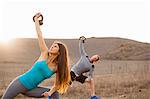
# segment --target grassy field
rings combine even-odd
[[[102,97],[102,99],[150,99],[150,80],[149,75],[150,73],[143,73],[139,74],[135,73],[131,74],[124,73],[126,74],[118,74],[100,75],[96,75],[94,79],[95,79],[95,81],[96,87],[95,85],[96,90],[96,94]],[[73,87],[68,90],[68,94],[67,94],[62,97],[73,97],[70,99],[89,99],[87,98],[91,96],[89,96],[88,89],[86,89],[86,85],[82,85],[78,83],[75,83]]]
[[[150,73],[139,74],[133,73],[135,74],[122,74],[118,75],[114,74],[104,75],[96,75],[94,79],[95,79],[96,89],[96,93],[99,97],[100,95],[102,99],[150,99],[150,79],[149,77]],[[61,99],[88,99],[90,97],[89,92],[89,90],[86,84],[83,85],[77,82],[74,82],[73,86],[69,88],[68,92],[66,94],[62,95],[61,94]],[[21,95],[16,98],[17,99],[28,99],[28,97],[25,97]],[[34,99],[36,98],[31,98]],[[46,86],[46,83],[45,84]]]
[[[95,74],[95,78],[94,76],[96,92],[97,95],[102,97],[102,99],[150,99],[150,70],[144,71],[141,68],[141,71],[127,72],[111,72],[113,73],[108,72],[104,67],[111,63],[111,64],[115,63],[115,65],[120,65],[126,63],[132,67],[132,68],[136,67],[137,68],[133,63],[140,64],[145,63],[147,62],[143,62],[133,61],[134,62],[128,61],[112,61],[102,61],[100,64],[99,62],[97,67],[96,65]],[[1,66],[0,73],[0,78],[1,78],[0,82],[1,82],[0,86],[1,92],[0,90],[0,95],[1,97],[3,93],[10,82],[17,76],[23,73],[29,69],[30,67],[30,65],[21,63],[11,63],[7,62],[5,63],[1,63],[0,66]],[[70,87],[67,93],[63,95],[59,96],[62,98],[60,99],[87,99],[90,97],[89,90],[87,84],[83,84],[83,85],[77,82],[74,82],[72,87]],[[53,78],[52,78],[45,81],[40,85],[42,86],[52,86],[53,82]],[[29,99],[29,97],[25,97],[21,95],[20,95],[15,98],[17,99]],[[105,72],[104,74],[105,69],[106,70],[106,74]],[[101,69],[103,69],[103,73],[102,71]],[[30,99],[34,99],[36,98],[32,98]]]

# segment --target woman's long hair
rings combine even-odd
[[[70,74],[70,70],[68,62],[69,62],[68,57],[68,51],[67,47],[62,43],[58,42],[57,43],[59,47],[59,55],[57,57],[57,66],[56,77],[55,86],[58,90],[58,92],[62,94],[66,92],[69,86],[70,80],[71,82]]]

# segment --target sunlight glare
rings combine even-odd
[[[2,37],[1,35],[0,39],[0,43],[8,43],[12,40],[11,39],[10,37]]]

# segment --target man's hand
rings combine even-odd
[[[86,39],[84,36],[82,36],[78,39],[80,40],[84,41],[82,42],[84,43]]]
[[[78,39],[81,40],[85,40],[87,39],[83,36],[82,36]]]

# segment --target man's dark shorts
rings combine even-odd
[[[80,76],[76,76],[74,72],[72,70],[70,73],[72,82],[75,81],[77,81],[83,84],[84,83],[86,78],[88,78],[86,75],[85,77],[82,73]]]

